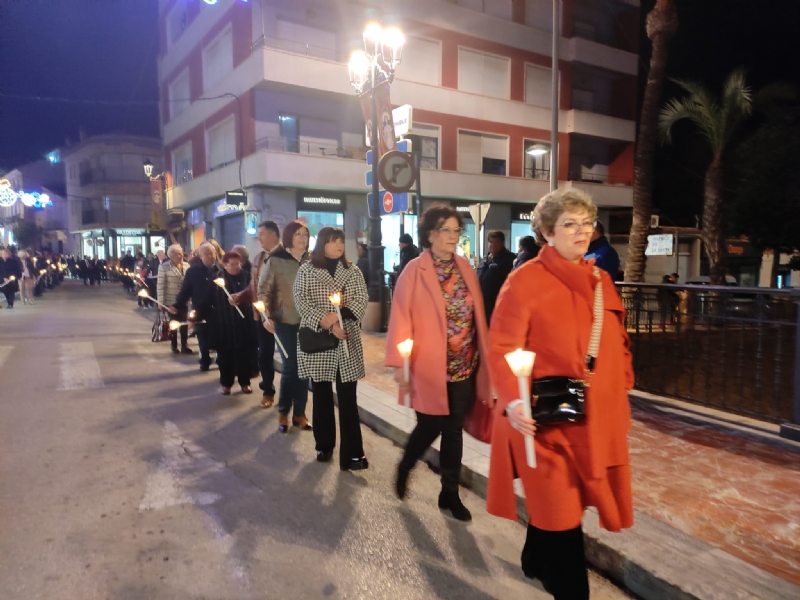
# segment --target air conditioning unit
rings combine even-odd
[[[650,222],[650,228],[653,229],[659,228],[659,215],[651,215]]]

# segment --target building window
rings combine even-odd
[[[458,90],[486,96],[506,99],[510,98],[510,59],[485,54],[471,50],[459,48],[458,77]]]
[[[440,129],[438,126],[413,123],[413,132],[406,137],[412,141],[413,145],[413,152],[420,152],[420,168],[431,169],[439,169]]]
[[[528,104],[548,108],[552,107],[552,69],[545,67],[530,64],[526,64],[525,75],[525,102]]]
[[[172,155],[173,173],[173,182],[176,186],[191,180],[193,177],[192,154],[192,146],[191,141],[174,150]]]
[[[204,91],[209,91],[222,81],[233,69],[233,52],[232,29],[229,25],[212,41],[203,49],[202,57],[203,61],[203,87]]]
[[[403,49],[402,67],[398,72],[399,77],[405,80],[436,86],[441,85],[441,42],[414,37],[409,37]]]
[[[524,177],[543,180],[549,179],[550,172],[549,168],[550,156],[550,143],[541,141],[529,140],[524,140]]]
[[[236,144],[235,117],[231,116],[222,122],[207,130],[207,162],[209,171],[222,167],[236,160]]]
[[[512,20],[512,0],[456,0],[459,6],[480,12],[484,12],[485,14],[508,20]]]
[[[294,53],[334,61],[337,57],[337,38],[335,33],[299,24],[278,19],[276,23],[276,38],[265,38],[265,45]]]
[[[168,37],[170,45],[174,44],[181,36],[185,30],[188,24],[187,5],[179,1],[168,17],[167,21]]]
[[[284,149],[288,152],[299,152],[299,131],[298,120],[296,117],[284,115],[279,116],[280,135],[285,145]]]
[[[464,131],[458,131],[458,171],[468,173],[479,173],[501,175],[507,175],[508,143],[508,137]]]
[[[168,93],[170,107],[169,111],[171,120],[175,118],[187,108],[191,104],[190,95],[190,78],[189,69],[186,68],[170,83]]]
[[[552,31],[553,4],[552,0],[526,0],[526,14],[525,21],[526,25],[541,31]],[[563,24],[563,11],[562,9],[561,21]]]

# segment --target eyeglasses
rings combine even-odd
[[[569,234],[576,235],[580,231],[588,232],[592,232],[595,228],[596,222],[592,221],[584,221],[580,223],[573,221],[567,221],[560,225],[556,225],[556,227],[561,227],[565,229]]]
[[[454,235],[459,236],[463,233],[464,229],[459,227],[452,229],[443,227],[436,230],[443,235],[449,236]]]

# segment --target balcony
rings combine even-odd
[[[135,183],[144,184],[148,183],[143,174],[141,167],[135,170],[113,170],[109,171],[102,168],[97,168],[86,170],[81,170],[79,177],[79,184],[83,186],[100,183]]]
[[[265,137],[256,141],[256,150],[262,150],[328,157],[349,159],[366,160],[367,147],[344,147],[324,141],[298,140],[289,139],[284,137]]]

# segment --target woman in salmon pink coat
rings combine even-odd
[[[442,489],[438,501],[439,509],[448,510],[457,520],[470,521],[471,514],[461,501],[458,492],[463,446],[464,420],[477,401],[488,403],[492,401],[487,362],[487,328],[479,281],[468,261],[455,253],[463,227],[462,218],[456,210],[446,205],[434,205],[420,216],[419,237],[424,252],[405,267],[396,284],[387,338],[386,365],[397,368],[396,378],[400,387],[400,402],[404,401],[405,393],[409,391],[411,404],[417,415],[417,424],[410,436],[397,472],[396,493],[401,500],[405,497],[408,478],[413,467],[437,437],[441,434],[440,461]],[[414,340],[410,360],[410,382],[405,384],[402,358],[396,345],[408,339]]]
[[[633,374],[622,305],[609,274],[583,259],[591,238],[597,211],[588,195],[576,189],[549,193],[535,207],[532,226],[539,242],[547,241],[538,257],[512,272],[501,290],[491,327],[489,361],[498,402],[496,406],[486,507],[492,515],[518,520],[514,478],[522,479],[529,522],[526,541],[522,554],[522,567],[526,576],[540,579],[545,589],[558,600],[589,600],[589,590],[581,524],[585,507],[596,506],[603,527],[615,533],[633,524],[627,435],[631,421],[627,390],[633,386]],[[523,415],[517,382],[505,359],[505,354],[520,348],[536,353],[532,380],[554,376],[566,376],[590,381],[585,396],[585,419],[575,423],[541,425]],[[603,301],[602,322],[593,373],[588,373],[586,360],[592,330],[594,297],[598,284]],[[535,434],[536,469],[527,465],[524,435]]]

